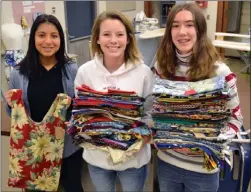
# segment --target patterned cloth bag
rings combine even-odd
[[[53,191],[57,191],[59,181],[62,159],[64,142],[65,128],[64,122],[66,117],[67,109],[71,99],[65,94],[58,94],[46,115],[41,122],[35,122],[27,115],[22,98],[22,91],[17,89],[13,94],[11,99],[12,103],[10,143],[9,166],[9,173],[8,186],[32,190]]]

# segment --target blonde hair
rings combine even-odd
[[[99,38],[100,32],[100,28],[101,24],[104,20],[109,19],[119,20],[125,27],[128,40],[128,43],[125,50],[125,64],[129,59],[132,63],[137,64],[135,63],[140,63],[140,53],[138,49],[135,36],[133,27],[130,21],[126,16],[119,12],[115,11],[110,11],[108,12],[104,12],[99,15],[95,20],[92,30],[91,43],[91,47],[93,56],[94,56],[96,52],[97,54],[102,55],[103,53],[100,46],[97,42]]]
[[[171,31],[173,22],[177,13],[183,10],[186,10],[192,13],[194,21],[195,28],[197,33],[197,40],[194,46],[193,45],[192,56],[190,62],[190,68],[188,71],[189,80],[192,81],[200,80],[208,78],[215,76],[215,71],[216,67],[214,65],[216,61],[222,61],[222,59],[213,45],[211,41],[207,36],[207,26],[205,18],[201,10],[196,4],[192,3],[188,3],[186,4],[178,4],[173,7],[170,12],[167,19],[165,33],[159,48],[157,52],[157,64],[162,76],[166,78],[171,79],[176,70],[177,64],[177,59],[175,50],[176,48],[172,40]]]

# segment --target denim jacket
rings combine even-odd
[[[10,78],[9,89],[20,89],[23,91],[23,95],[22,95],[25,107],[29,116],[30,116],[30,109],[28,101],[27,92],[29,81],[29,79],[23,75],[20,74],[18,69],[14,68],[11,73]],[[66,72],[68,76],[68,79],[62,70],[62,81],[64,90],[64,94],[65,93],[72,98],[74,97],[74,81],[78,68],[77,64],[75,63],[70,63],[65,65]],[[72,143],[72,139],[66,132],[65,137],[65,142],[64,147],[63,158],[65,158],[69,156],[75,152],[80,148]],[[11,115],[11,108],[6,103],[6,110],[9,116]],[[67,114],[67,121],[70,117],[70,114]]]

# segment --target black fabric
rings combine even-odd
[[[68,157],[63,159],[61,170],[60,185],[63,187],[64,191],[65,192],[84,192],[83,188],[81,184],[81,177],[83,161],[82,158],[83,149],[80,149]]]
[[[46,70],[42,65],[41,68],[41,74],[36,77],[30,78],[29,81],[27,95],[30,108],[31,116],[32,120],[33,120],[37,122],[41,122],[51,106],[57,95],[57,94],[62,93],[64,92],[62,80],[62,74],[61,67],[58,66],[60,65],[55,65],[54,67],[49,70]]]

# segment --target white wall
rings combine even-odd
[[[130,11],[122,12],[126,15],[132,20],[133,18],[136,14],[137,13],[141,12],[139,11],[144,11],[144,1],[136,1],[136,10],[134,11]]]
[[[4,1],[0,2],[2,3],[2,10],[1,8],[2,19],[1,23],[5,23],[5,21],[9,18],[13,18],[12,4],[11,1]]]
[[[136,14],[137,13],[141,11],[144,11],[144,1],[136,1],[136,9],[132,11],[125,11],[121,13],[123,13],[130,19],[132,20],[133,18]],[[103,12],[104,11],[106,11],[106,1],[96,1],[97,5],[97,14],[99,14]],[[115,4],[119,1],[113,1],[114,5]],[[121,1],[118,2],[121,3]]]
[[[208,37],[212,40],[216,39],[215,38],[214,33],[215,35],[216,29],[217,15],[218,1],[208,1],[207,0],[208,4],[207,8],[205,8],[201,9],[204,14],[206,18],[207,24],[207,31]],[[194,1],[186,1],[186,3],[192,2],[196,2]]]
[[[45,6],[45,13],[50,14],[52,14],[58,18],[63,28],[65,28],[65,16],[64,5],[64,1],[46,1],[44,2]],[[2,23],[6,23],[4,22],[9,18],[13,18],[13,14],[12,5],[11,1],[2,1],[2,11],[1,9],[2,15]],[[52,12],[52,7],[56,7],[55,8],[56,11],[54,15]]]
[[[208,1],[208,7],[206,9],[202,9],[204,13],[207,20],[206,19],[207,23],[207,31],[208,37],[212,40],[214,40],[215,39],[215,35],[214,35],[216,31],[217,15],[218,1]]]
[[[66,29],[65,12],[64,3],[66,2],[62,1],[45,1],[45,13],[50,14],[51,14],[55,16],[59,20],[61,24],[63,29],[65,30]],[[52,7],[55,7],[55,13],[53,14],[52,9]]]

